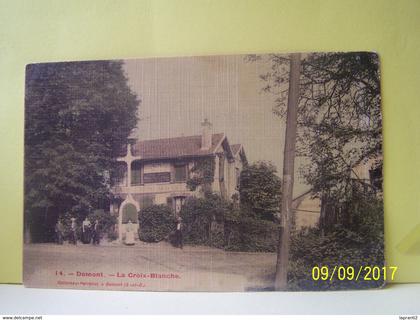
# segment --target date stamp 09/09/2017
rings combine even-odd
[[[393,281],[398,267],[394,266],[362,266],[358,267],[350,266],[337,265],[335,266],[313,266],[311,274],[312,280],[317,281],[331,281],[335,280],[344,281],[377,281],[381,280],[388,281]]]

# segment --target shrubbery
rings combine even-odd
[[[181,210],[184,227],[184,242],[196,245],[206,245],[233,251],[272,252],[276,250],[278,235],[278,227],[277,216],[279,209],[281,197],[281,180],[276,174],[276,169],[271,163],[260,162],[244,167],[240,176],[239,193],[233,201],[227,201],[218,194],[209,192],[207,186],[213,181],[214,173],[214,159],[206,161],[200,161],[196,163],[193,170],[195,174],[187,183],[191,190],[195,190],[200,185],[205,197],[199,198],[192,197],[187,199]]]
[[[246,211],[245,214],[258,219],[276,221],[281,205],[281,180],[277,175],[277,171],[275,166],[269,162],[260,161],[244,167],[240,175],[239,193],[240,195],[241,211]]]
[[[187,199],[181,210],[180,216],[181,215],[184,226],[184,242],[186,243],[198,245],[208,245],[221,248],[224,244],[224,240],[223,225],[225,217],[232,209],[231,203],[224,200],[217,194],[207,193],[204,198],[198,198],[192,197]]]
[[[226,240],[226,250],[233,251],[267,252],[275,252],[277,248],[278,237],[279,233],[279,224],[275,222],[258,219],[251,217],[244,216],[235,222],[230,222],[225,224]]]
[[[362,276],[356,281],[339,281],[336,276],[332,281],[312,281],[311,276],[311,271],[314,266],[328,266],[331,272],[335,266],[354,267],[356,274],[361,266],[375,266],[382,267],[384,263],[383,220],[383,209],[382,200],[372,196],[361,198],[354,198],[347,209],[351,211],[353,221],[352,225],[337,224],[331,230],[323,234],[318,228],[303,230],[294,234],[291,239],[289,277],[290,289],[324,290],[329,289],[344,289],[377,287],[383,285],[383,280],[376,281],[370,280],[365,282]]]
[[[139,213],[139,239],[146,242],[158,242],[168,237],[172,231],[174,231],[176,227],[176,220],[174,215],[170,207],[166,205],[152,205],[143,209]]]
[[[193,197],[188,199],[182,208],[181,215],[185,226],[184,233],[184,242],[195,245],[206,245],[219,248],[223,248],[230,251],[272,252],[276,250],[278,235],[278,223],[260,219],[251,216],[245,211],[240,212],[239,208],[232,203],[221,198],[219,194],[207,193],[204,198],[197,198]]]
[[[346,289],[366,287],[377,287],[383,284],[383,280],[376,281],[370,280],[365,282],[362,276],[357,281],[353,280],[338,280],[336,276],[332,281],[313,281],[311,275],[311,271],[314,266],[327,266],[331,273],[335,266],[353,267],[356,275],[361,266],[383,266],[384,259],[383,252],[383,243],[380,238],[373,241],[366,241],[366,238],[345,228],[323,235],[317,229],[313,229],[298,233],[291,238],[291,251],[289,271],[289,281],[290,289],[320,290],[331,289]]]

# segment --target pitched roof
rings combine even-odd
[[[201,135],[190,136],[170,138],[162,139],[137,141],[136,143],[131,146],[131,152],[133,156],[142,158],[140,159],[162,159],[183,157],[192,156],[201,156],[214,154],[218,145],[222,142],[225,137],[224,133],[218,133],[216,134],[212,134],[212,147],[208,150],[201,149]]]
[[[234,155],[238,154],[236,153],[239,152],[242,146],[241,144],[234,144],[230,146],[232,151],[232,154]]]

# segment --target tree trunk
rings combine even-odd
[[[286,127],[286,133],[285,137],[282,191],[281,224],[278,247],[275,281],[274,286],[276,290],[287,290],[287,277],[289,254],[290,230],[290,224],[292,213],[293,190],[294,178],[294,168],[297,122],[297,111],[299,96],[299,89],[300,67],[301,62],[299,53],[291,54],[289,86]]]

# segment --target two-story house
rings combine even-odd
[[[120,167],[123,173],[112,189],[114,198],[111,204],[111,212],[118,217],[119,240],[122,240],[124,225],[130,220],[138,228],[138,212],[143,208],[152,204],[168,204],[177,216],[184,202],[187,197],[204,195],[200,187],[193,191],[187,186],[187,180],[196,174],[193,169],[196,163],[203,159],[211,159],[214,164],[214,176],[210,186],[211,191],[220,193],[223,198],[231,199],[233,195],[238,193],[239,176],[243,166],[247,161],[244,149],[240,144],[231,145],[224,133],[211,134],[211,123],[206,120],[202,124],[202,135],[186,136],[162,139],[133,141],[127,146],[125,155],[118,159]]]

